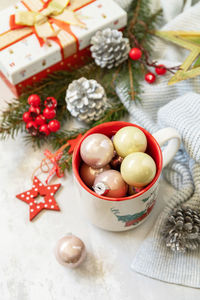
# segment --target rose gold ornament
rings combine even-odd
[[[116,155],[115,153],[115,155],[112,159],[110,163],[111,167],[116,170],[120,170],[120,167],[123,160],[123,158],[119,156],[116,152],[115,150]]]
[[[96,186],[98,190],[98,185],[103,183],[105,185],[105,189],[104,193],[107,197],[118,198],[126,196],[128,186],[124,181],[119,171],[113,170],[109,170],[103,172],[97,176],[94,182],[94,186],[93,189],[95,190]]]
[[[90,135],[84,139],[81,145],[80,152],[80,154],[82,159],[85,163],[94,168],[101,168],[108,164],[111,160],[114,154],[114,147],[112,141],[105,135],[96,133]]]
[[[99,169],[97,169],[93,168],[88,165],[84,163],[81,166],[80,170],[80,174],[81,178],[88,187],[92,188],[95,179],[98,174],[102,173],[102,172],[110,169],[110,167],[111,166],[107,165]]]
[[[136,187],[129,185],[128,189],[128,193],[129,195],[133,195],[138,193],[143,190],[143,188],[137,187]]]
[[[86,249],[84,243],[79,238],[75,236],[70,234],[58,240],[55,251],[55,254],[57,259],[60,264],[66,266],[70,268],[75,268],[79,266],[84,260],[86,257]]]

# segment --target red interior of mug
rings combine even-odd
[[[159,145],[152,135],[147,131],[141,127],[137,125],[131,123],[120,121],[110,122],[101,124],[87,131],[79,142],[74,151],[72,163],[73,171],[79,183],[86,191],[95,196],[104,200],[115,201],[122,201],[135,198],[141,195],[151,188],[158,179],[160,175],[162,168],[162,152]],[[146,152],[153,158],[155,162],[157,167],[157,171],[155,176],[152,182],[141,191],[137,194],[125,197],[117,198],[112,198],[98,195],[85,184],[82,180],[79,173],[79,169],[81,164],[80,149],[81,144],[86,137],[90,135],[95,133],[99,133],[104,134],[110,138],[120,129],[126,126],[133,126],[138,128],[142,130],[146,136],[148,145]]]

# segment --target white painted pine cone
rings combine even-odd
[[[66,98],[67,108],[73,117],[77,118],[81,121],[88,123],[99,120],[107,108],[107,99],[104,88],[95,80],[88,80],[83,77],[81,79],[75,80],[70,84],[69,84],[68,88],[66,92]]]
[[[130,49],[129,41],[127,38],[123,38],[123,34],[120,31],[108,28],[104,29],[104,30],[96,32],[96,34],[92,37],[91,42],[91,49],[90,47],[91,52],[96,64],[102,68],[106,68],[110,69],[114,67],[116,67],[126,60],[127,60]]]

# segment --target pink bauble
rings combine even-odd
[[[80,174],[81,178],[88,187],[92,188],[95,179],[97,175],[105,171],[110,169],[110,167],[111,166],[107,165],[99,169],[97,169],[93,168],[88,165],[84,163],[81,166],[80,170]]]
[[[84,260],[86,257],[86,249],[84,243],[79,238],[75,236],[70,234],[58,240],[55,251],[55,254],[57,259],[60,264],[66,266],[70,268],[75,268],[79,266]]]
[[[109,170],[103,172],[97,176],[94,182],[94,189],[97,193],[98,191],[98,186],[99,184],[101,190],[101,185],[104,185],[105,192],[101,193],[100,191],[99,194],[103,195],[107,196],[105,197],[118,198],[126,196],[128,186],[123,179],[120,172],[115,170]],[[95,189],[96,186],[97,188],[97,189]]]
[[[88,165],[94,168],[101,168],[108,164],[111,160],[114,155],[114,147],[112,141],[105,135],[97,133],[90,135],[84,139],[81,145],[80,152],[81,157],[84,162]]]

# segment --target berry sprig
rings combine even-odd
[[[153,67],[155,70],[156,74],[160,76],[165,75],[167,71],[174,73],[174,71],[179,69],[179,67],[176,67],[168,68],[165,66],[161,64],[157,64],[157,62],[149,62],[149,59],[148,54],[146,50],[140,47],[135,47],[131,49],[129,53],[129,57],[133,60],[140,60],[140,61],[144,66]],[[147,72],[144,79],[150,84],[154,83],[156,80],[156,76],[155,74],[151,72]]]
[[[60,128],[60,123],[59,121],[55,119],[56,115],[57,100],[53,97],[48,97],[44,102],[44,107],[42,106],[42,102],[40,97],[36,94],[33,94],[28,97],[28,103],[30,106],[29,110],[23,114],[23,120],[26,124],[26,129],[32,136],[36,136],[43,137],[47,136],[52,132],[57,132]]]

